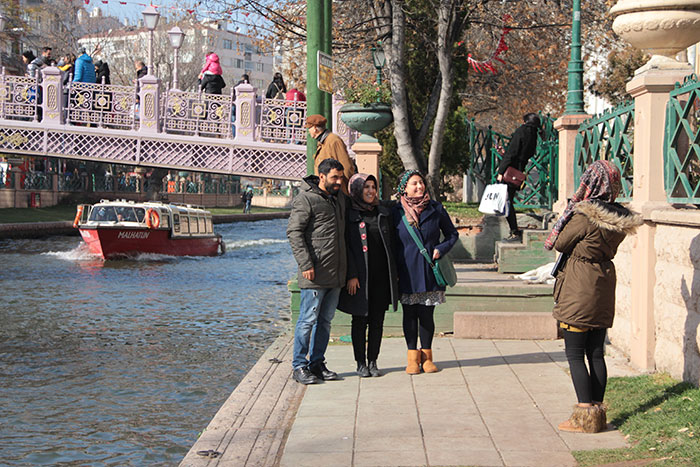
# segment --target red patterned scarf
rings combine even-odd
[[[402,206],[407,218],[409,224],[419,229],[419,216],[428,205],[430,200],[430,194],[426,191],[423,196],[417,197],[409,197],[404,194],[400,198]]]

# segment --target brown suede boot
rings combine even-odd
[[[433,362],[433,357],[431,349],[421,349],[421,360],[423,371],[427,373],[433,373],[438,372],[438,368]]]
[[[605,420],[605,412],[601,407],[596,405],[583,407],[576,405],[570,419],[558,425],[559,430],[573,432],[596,433],[605,430],[607,426]]]
[[[420,373],[420,365],[421,355],[419,350],[412,350],[408,349],[407,352],[407,363],[406,372],[411,375]]]

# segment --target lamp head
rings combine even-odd
[[[148,5],[142,12],[143,17],[146,28],[152,31],[156,29],[160,16],[160,15],[153,5]]]
[[[175,49],[179,49],[181,47],[185,34],[177,25],[168,31],[168,35],[170,42],[171,46]]]
[[[372,55],[375,68],[380,69],[384,67],[386,60],[385,53],[380,43],[378,43],[377,46],[372,48]]]

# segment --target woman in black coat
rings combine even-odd
[[[437,372],[439,368],[433,363],[432,342],[435,327],[433,315],[435,306],[445,302],[445,288],[438,285],[430,264],[423,255],[410,233],[409,228],[416,232],[426,250],[433,261],[447,254],[458,240],[458,233],[442,204],[431,199],[426,187],[425,179],[418,171],[408,170],[401,176],[397,190],[401,200],[394,209],[394,220],[397,237],[396,263],[399,276],[400,296],[403,312],[403,329],[407,347],[407,362],[406,373],[417,374],[422,370],[427,373]],[[417,347],[419,335],[421,348]],[[441,242],[441,234],[445,237]]]
[[[341,290],[338,308],[342,311],[352,314],[351,334],[354,354],[357,365],[357,372],[360,377],[381,376],[377,363],[383,331],[384,314],[391,303],[396,311],[398,300],[397,272],[393,256],[394,233],[391,210],[379,203],[377,192],[377,179],[372,175],[359,173],[352,176],[349,182],[351,205],[346,212],[346,243],[348,252],[347,286]]]

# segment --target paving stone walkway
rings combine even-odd
[[[360,378],[355,375],[352,348],[348,345],[331,345],[327,353],[328,367],[339,373],[343,379],[307,387],[283,449],[280,465],[288,467],[313,466],[437,466],[467,465],[472,466],[576,466],[571,451],[623,447],[627,444],[617,429],[595,434],[560,433],[555,426],[569,416],[575,397],[561,341],[503,341],[436,338],[433,347],[440,373],[409,376],[404,372],[406,351],[403,339],[384,339],[379,363],[385,374],[379,378]],[[614,359],[608,359],[611,376],[630,374],[630,370]]]

